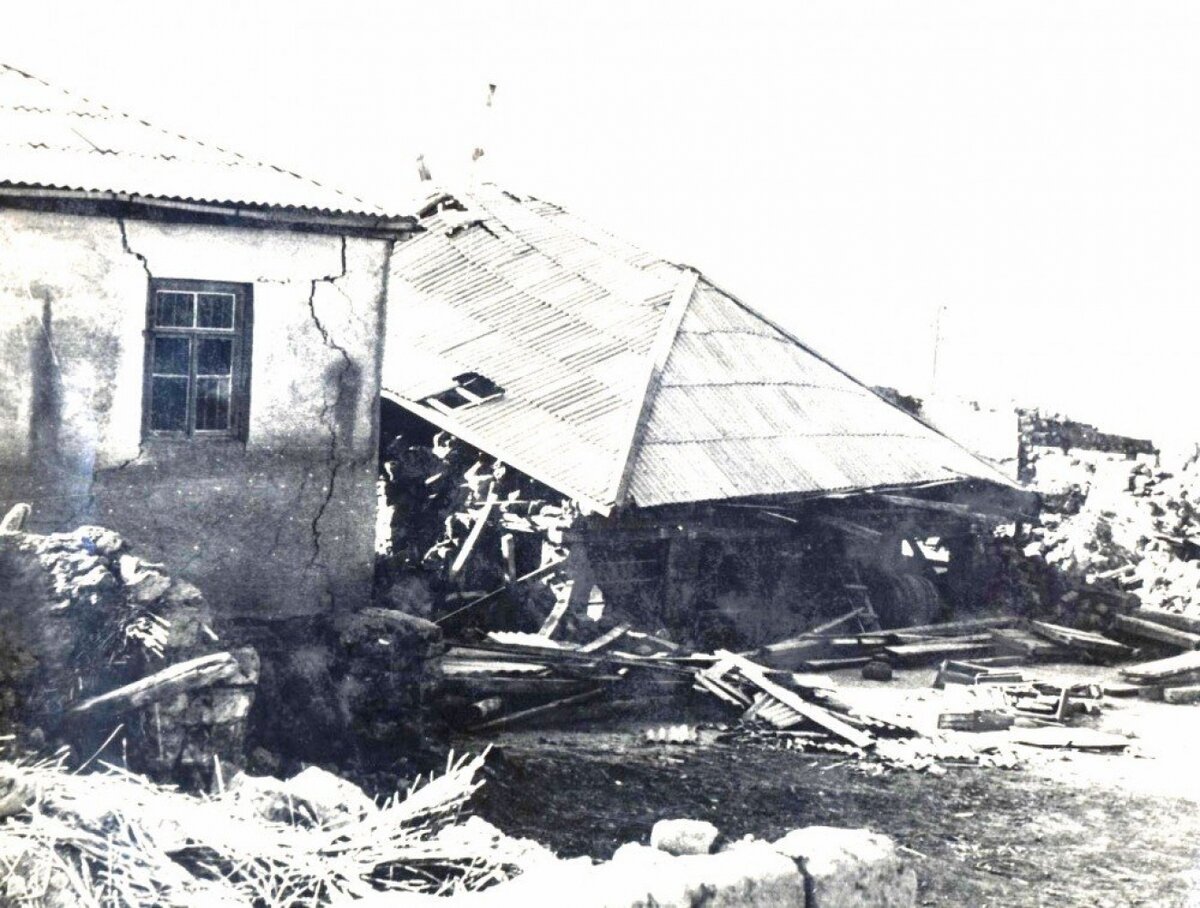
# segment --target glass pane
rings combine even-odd
[[[232,339],[218,338],[197,338],[197,375],[230,375],[232,358]]]
[[[193,327],[193,307],[194,295],[190,293],[167,291],[159,291],[157,295],[155,321],[155,325],[161,327]]]
[[[198,378],[196,384],[196,430],[225,430],[229,429],[230,395],[230,378]]]
[[[188,338],[174,337],[155,337],[154,342],[154,348],[152,373],[158,375],[178,375],[187,376],[189,372],[190,342]]]
[[[188,381],[186,377],[154,377],[152,381],[151,398],[151,429],[163,431],[182,431],[186,429],[187,398]]]
[[[198,294],[197,326],[205,328],[221,328],[232,329],[234,325],[234,298],[232,294]]]

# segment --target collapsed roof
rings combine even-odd
[[[248,206],[365,218],[382,225],[389,220],[411,220],[275,165],[259,162],[219,147],[176,134],[57,87],[0,62],[0,187],[9,190],[30,188],[82,194],[134,197],[144,200],[162,200],[238,208]]]
[[[892,405],[693,269],[654,257],[546,202],[483,185],[470,193],[434,199],[422,213],[423,232],[396,247],[382,380],[384,395],[441,428],[604,514],[625,503],[645,507],[736,498],[821,495],[976,479],[1011,487],[1010,480],[954,442]]]

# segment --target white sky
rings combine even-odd
[[[1190,2],[1088,0],[748,3],[502,2],[127,2],[25,3],[4,11],[0,59],[114,107],[380,201],[414,192],[416,154],[424,152],[436,179],[464,180],[471,147],[485,143],[488,179],[556,201],[661,255],[696,266],[866,381],[926,394],[930,387],[935,314],[943,306],[938,391],[1050,406],[1113,429],[1169,441],[1200,438],[1197,374],[1200,280],[1200,7]],[[499,85],[490,121],[482,106],[487,82]]]

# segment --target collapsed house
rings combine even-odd
[[[1026,514],[1032,501],[1004,474],[863,385],[694,269],[658,259],[548,203],[486,185],[466,194],[435,196],[420,213],[420,234],[397,250],[391,264],[392,299],[383,368],[383,458],[389,522],[385,578],[411,606],[419,575],[432,576],[433,595],[417,596],[450,626],[469,617],[488,626],[551,633],[559,624],[606,608],[645,627],[718,643],[730,637],[760,643],[848,612],[864,627],[932,622],[948,611],[985,605],[990,592],[976,577],[990,528]]]

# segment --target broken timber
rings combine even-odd
[[[814,724],[860,748],[870,747],[874,742],[874,738],[838,718],[828,711],[805,700],[793,691],[771,680],[767,675],[767,669],[736,654],[723,650],[715,652],[718,662],[713,668],[698,675],[706,675],[708,680],[719,679],[717,668],[734,668],[751,684],[793,710]]]
[[[257,673],[257,657],[253,650],[246,649],[235,653],[223,652],[197,658],[170,666],[156,673],[116,689],[80,702],[69,711],[73,714],[81,714],[101,709],[124,710],[140,708],[179,694],[223,683],[251,684]]]

